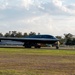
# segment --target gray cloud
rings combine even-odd
[[[68,33],[70,28],[71,28],[71,31],[74,35],[74,31],[75,27],[74,24],[75,24],[74,20],[75,18],[73,16],[75,15],[74,10],[74,5],[70,5],[62,4],[64,3],[60,0],[40,0],[42,1],[38,0],[15,0],[17,1],[13,0],[12,1],[10,0],[3,0],[3,1],[0,5],[0,27],[1,25],[0,31],[3,32],[14,30],[20,31],[24,32],[25,31],[29,32],[32,31],[36,32],[45,33],[56,35],[62,34],[66,32],[67,33]],[[71,26],[72,25],[74,26]],[[63,31],[64,29],[64,32]]]

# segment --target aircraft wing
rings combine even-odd
[[[0,37],[0,41],[3,40],[10,40],[15,41],[26,42],[39,43],[50,43],[51,44],[59,40],[57,39],[52,39],[40,38],[20,38],[8,37]]]

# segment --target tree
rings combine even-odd
[[[3,35],[4,34],[0,33],[0,37],[3,37]]]
[[[31,32],[30,31],[29,36],[32,35],[36,35],[36,33],[35,32]]]
[[[68,45],[72,45],[73,37],[74,36],[70,33],[66,34],[64,34],[65,38],[64,37],[65,41],[65,44]]]
[[[40,33],[37,34],[40,35]]]
[[[60,44],[64,44],[64,38],[63,40],[62,36],[56,36],[57,39],[59,39]]]
[[[72,42],[73,44],[74,46],[75,44],[75,37]]]
[[[29,35],[25,32],[23,35],[25,37]]]
[[[17,31],[12,31],[11,33],[11,37],[15,37],[17,33]]]
[[[15,37],[22,37],[22,33],[21,32],[17,32],[19,33],[16,33]]]
[[[67,39],[72,39],[73,37],[74,36],[70,33],[66,34],[64,34],[66,40]]]
[[[5,33],[4,37],[5,36],[6,37],[10,37],[10,34],[9,33]]]

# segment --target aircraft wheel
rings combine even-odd
[[[56,46],[56,49],[59,49],[59,46]]]
[[[25,48],[31,48],[31,46],[27,46],[29,45],[25,46]]]
[[[28,41],[26,44],[25,42],[23,46],[26,48],[31,48],[31,45]]]
[[[42,47],[38,45],[36,46],[34,47],[36,48],[40,48]]]

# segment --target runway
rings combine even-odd
[[[24,46],[20,45],[0,45],[0,48],[26,48]],[[74,49],[75,51],[75,46],[61,46],[60,45],[59,50],[62,49],[69,50],[70,49]],[[41,49],[56,49],[56,47],[41,47]],[[36,49],[33,47],[31,48],[29,49]],[[39,48],[38,47],[38,49],[39,49]]]

